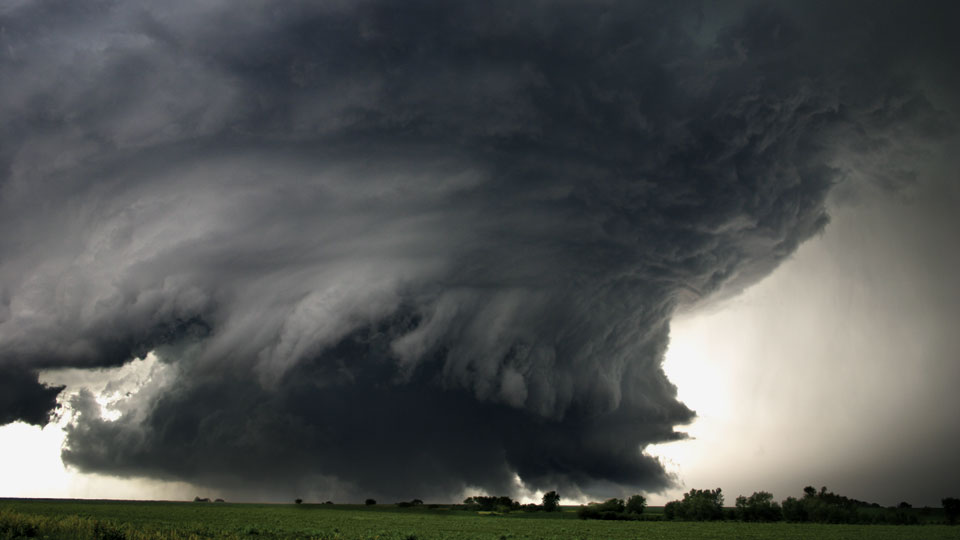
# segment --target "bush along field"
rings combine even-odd
[[[736,509],[720,507],[719,516],[697,497],[701,497],[711,504],[720,499],[718,490],[692,490],[677,505],[660,508],[646,508],[641,498],[617,499],[580,507],[561,507],[557,504],[520,505],[506,497],[473,497],[459,505],[429,505],[417,500],[394,504],[367,504],[349,505],[296,503],[287,505],[215,503],[211,502],[157,502],[0,499],[0,539],[44,538],[89,540],[206,539],[332,539],[342,540],[483,539],[487,540],[528,539],[628,539],[645,538],[666,540],[694,538],[733,539],[795,539],[799,538],[838,539],[960,539],[960,528],[946,525],[951,509],[897,508],[903,514],[916,516],[921,526],[878,524],[874,518],[842,523],[815,522],[810,518],[817,515],[817,504],[809,502],[805,521],[767,521],[754,517],[765,516],[763,508],[781,506],[763,496],[744,497]],[[868,516],[884,515],[887,509],[869,507],[861,510]],[[825,499],[815,492],[810,498]],[[693,521],[708,515],[709,520]],[[667,508],[673,509],[669,520]]]

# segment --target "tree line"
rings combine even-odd
[[[621,520],[658,519],[681,521],[735,520],[747,522],[774,522],[779,521],[825,523],[865,523],[918,524],[920,520],[909,503],[902,502],[896,507],[883,508],[879,505],[850,498],[831,492],[825,486],[818,490],[808,485],[800,498],[788,497],[778,504],[770,492],[758,491],[749,496],[738,496],[732,509],[724,507],[724,498],[721,489],[692,489],[683,495],[682,499],[669,502],[664,507],[662,515],[644,516],[647,504],[644,496],[637,494],[625,499],[614,498],[581,506],[577,513],[581,519]],[[522,504],[507,496],[491,496],[479,495],[465,498],[461,507],[469,510],[504,513],[515,511],[541,511],[552,512],[560,510],[560,495],[554,490],[542,495],[541,504]],[[960,522],[960,498],[949,497],[942,499],[944,519],[949,524],[954,525]],[[422,499],[398,503],[397,507],[411,507],[423,505]],[[365,504],[369,506],[377,504],[374,499],[366,499]],[[920,515],[933,509],[920,509]]]
[[[788,497],[778,504],[769,492],[759,491],[748,497],[738,495],[734,508],[723,508],[724,499],[720,488],[713,490],[692,489],[680,500],[668,502],[664,508],[664,519],[696,521],[717,520],[730,520],[771,522],[777,521],[828,523],[866,523],[919,524],[919,519],[916,512],[910,512],[911,504],[902,501],[897,507],[883,508],[875,503],[868,503],[836,494],[823,487],[819,491],[808,485],[800,498]],[[945,520],[950,524],[956,524],[960,519],[960,499],[950,497],[942,499]]]
[[[485,496],[479,495],[466,498],[463,502],[463,506],[467,509],[479,511],[498,512],[504,513],[517,510],[530,511],[544,511],[551,512],[559,510],[560,495],[555,491],[549,491],[542,496],[541,505],[532,504],[523,504],[506,496]]]
[[[578,516],[582,519],[627,520],[632,520],[639,519],[646,507],[646,498],[638,494],[632,496],[625,500],[617,498],[612,498],[600,503],[591,503],[581,507],[578,511]]]

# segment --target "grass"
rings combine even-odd
[[[447,508],[398,508],[392,505],[363,506],[345,505],[286,505],[111,501],[82,501],[2,499],[0,503],[0,539],[41,538],[51,539],[106,540],[294,539],[381,540],[481,539],[485,540],[622,539],[678,540],[683,539],[799,539],[814,538],[828,540],[959,539],[960,528],[941,525],[910,526],[716,522],[712,523],[643,521],[639,522],[584,521],[577,519],[573,509],[554,514],[521,512],[502,515],[487,515]]]

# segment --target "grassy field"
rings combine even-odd
[[[702,523],[690,522],[615,522],[578,520],[572,508],[560,513],[513,513],[506,515],[486,515],[444,508],[431,509],[424,507],[401,509],[388,504],[369,507],[346,505],[281,505],[159,502],[30,500],[0,499],[0,539],[26,538],[119,540],[174,539],[371,539],[375,540],[450,539],[518,540],[529,539],[663,539],[822,539],[827,540],[960,539],[960,528],[941,525],[907,526],[871,525],[831,525],[776,523],[768,524],[727,522]]]

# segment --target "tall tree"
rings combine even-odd
[[[543,495],[542,500],[542,506],[545,511],[555,511],[559,509],[559,504],[560,498],[559,494],[555,491],[549,491]]]
[[[641,514],[645,511],[646,503],[645,497],[639,494],[637,494],[630,497],[626,502],[625,509],[626,513]]]

